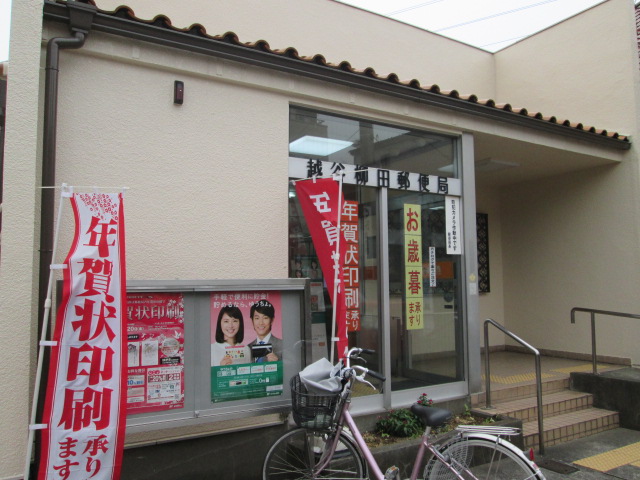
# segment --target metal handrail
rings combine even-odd
[[[535,348],[509,331],[491,318],[487,318],[484,322],[485,363],[486,387],[486,408],[491,408],[490,370],[489,351],[489,324],[491,324],[517,342],[531,351],[535,356],[536,386],[537,395],[538,417],[539,447],[539,453],[544,455],[544,440],[543,417],[542,394],[541,371],[540,352]]]
[[[591,332],[592,356],[593,374],[597,375],[596,346],[595,317],[596,314],[640,319],[640,315],[627,313],[606,311],[602,310],[578,307],[574,307],[571,311],[571,323],[575,324],[575,312],[585,312],[590,313],[591,319]]]

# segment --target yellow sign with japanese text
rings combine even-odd
[[[424,325],[423,318],[423,292],[422,249],[421,206],[413,204],[405,204],[403,221],[404,227],[404,247],[405,279],[405,315],[406,327],[408,330],[415,329],[422,329]]]

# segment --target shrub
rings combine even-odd
[[[413,437],[422,435],[424,428],[419,418],[407,409],[397,409],[389,412],[385,418],[379,418],[376,424],[376,432],[384,436],[385,435],[401,437]]]

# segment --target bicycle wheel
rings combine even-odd
[[[544,480],[544,476],[536,466],[526,458],[520,450],[508,441],[484,434],[473,434],[456,438],[442,447],[438,450],[452,466],[461,478],[466,479],[518,480],[533,479]],[[433,456],[428,462],[425,468],[424,475],[425,480],[455,480],[459,478],[440,461]]]
[[[310,431],[302,428],[298,428],[287,433],[278,439],[272,446],[266,456],[263,468],[263,480],[326,479],[364,479],[366,469],[364,460],[356,444],[347,436],[341,432],[336,450],[331,460],[323,471],[314,475],[314,469],[327,453],[327,448],[334,434]]]

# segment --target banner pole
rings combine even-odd
[[[334,174],[333,177],[339,182],[338,201],[338,208],[337,227],[338,233],[336,247],[336,252],[334,258],[334,286],[333,299],[332,324],[331,345],[330,360],[333,365],[334,362],[335,345],[337,342],[336,335],[337,313],[338,308],[337,301],[337,295],[339,287],[340,277],[340,242],[342,234],[341,230],[342,200],[343,174]],[[340,354],[338,351],[338,357]]]
[[[37,368],[36,373],[29,427],[27,451],[25,461],[24,480],[29,480],[31,459],[35,430],[39,429],[44,427],[35,424],[37,412],[37,406],[39,398],[39,389],[41,380],[45,347],[52,345],[46,342],[48,324],[51,308],[51,302],[54,274],[53,262],[50,269],[44,313],[42,323],[41,336],[39,344]],[[52,260],[54,259],[56,254],[63,208],[63,198],[71,196],[73,188],[63,183],[61,191],[53,243]]]

